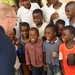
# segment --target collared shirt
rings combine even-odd
[[[63,3],[62,2],[62,6],[58,9],[57,10],[53,8],[53,3],[49,8],[46,4],[42,9],[44,13],[44,17],[46,22],[49,23],[50,22],[50,18],[52,14],[56,12],[57,14],[58,12],[59,17],[58,18],[53,20],[53,21],[55,24],[57,20],[60,19],[67,20],[67,17],[65,13],[65,5],[67,4]]]
[[[42,9],[45,22],[49,23],[50,21],[50,15],[51,7],[48,7],[46,3],[41,9]]]
[[[24,47],[27,42],[29,42],[29,39],[24,41],[21,36],[19,39],[19,42],[22,47],[22,50],[21,48],[23,55],[24,57],[25,55],[25,47]]]
[[[23,6],[22,6],[18,9],[17,16],[19,19],[18,20],[19,24],[21,22],[26,22],[30,24],[28,25],[30,25],[34,23],[33,20],[32,14],[33,10],[40,8],[38,4],[36,3],[31,3],[31,8],[29,9],[27,9]]]
[[[43,52],[47,53],[46,54],[46,62],[47,64],[51,64],[52,63],[54,65],[58,65],[59,67],[59,59],[55,57],[52,56],[52,53],[55,52],[59,53],[59,49],[58,51],[59,48],[58,48],[61,43],[61,40],[59,38],[55,38],[57,39],[54,43],[50,43],[50,42],[46,40],[45,42],[44,40],[43,47]]]
[[[65,21],[65,26],[69,26],[70,24],[70,23],[69,19]],[[75,23],[71,26],[75,27]]]
[[[31,64],[32,65],[35,67],[42,67],[43,65],[43,55],[42,42],[43,44],[42,40],[38,40],[36,44],[33,44],[29,42],[25,45],[26,57],[26,64],[29,65]]]
[[[16,56],[16,52],[15,47],[11,41],[5,33],[3,28],[0,26],[0,75],[14,75],[14,67]]]

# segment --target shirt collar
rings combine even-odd
[[[45,41],[48,42],[49,44],[53,44],[57,43],[58,39],[56,36],[56,40],[52,43],[47,40]]]

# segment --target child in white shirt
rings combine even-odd
[[[50,23],[54,22],[53,23],[55,24],[58,19],[66,20],[67,18],[66,14],[65,13],[65,5],[67,4],[59,2],[59,0],[53,0],[52,4],[50,8]]]
[[[33,22],[32,13],[34,9],[40,8],[38,4],[36,3],[31,3],[31,0],[20,0],[20,1],[22,5],[18,10],[17,16],[19,19],[18,20],[19,24],[21,22],[26,22],[30,24],[30,25],[34,23]]]
[[[33,16],[34,24],[30,27],[34,27],[38,28],[40,36],[38,37],[41,38],[44,36],[44,30],[47,25],[47,23],[45,22],[43,22],[43,13],[41,9],[35,9],[33,12]]]
[[[52,3],[52,1],[51,0],[47,0],[47,4],[45,4],[42,8],[43,13],[44,21],[48,23],[50,22],[50,10],[51,8],[50,7]]]

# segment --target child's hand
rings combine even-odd
[[[44,64],[44,71],[47,71],[47,66],[48,65]]]
[[[58,59],[59,55],[57,52],[53,52],[52,55],[53,57],[57,57]]]
[[[63,68],[62,70],[62,74],[64,75],[65,73]]]
[[[31,65],[28,65],[29,70],[32,71],[32,69]]]
[[[15,43],[17,46],[19,43],[18,39]]]
[[[55,12],[55,13],[52,14],[50,19],[53,20],[58,18],[59,16],[59,14]]]
[[[68,53],[67,64],[70,66],[74,66],[75,64],[75,54],[70,53],[69,55]]]

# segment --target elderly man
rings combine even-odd
[[[15,48],[14,46],[6,34],[8,32],[9,32],[10,29],[13,29],[16,24],[16,15],[14,9],[9,5],[5,3],[2,3],[1,1],[0,6],[0,75],[14,75],[14,67],[16,55]]]

